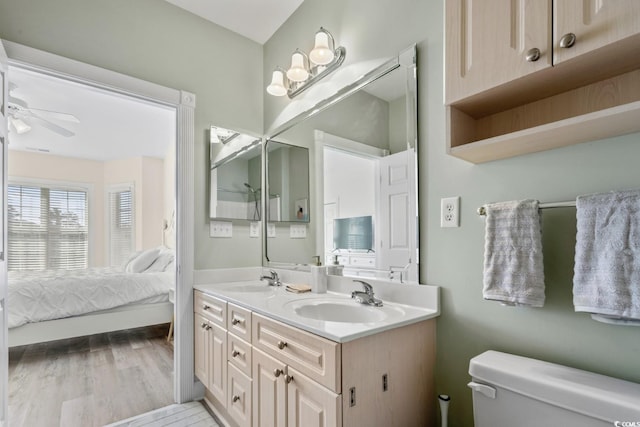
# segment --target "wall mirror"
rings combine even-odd
[[[267,180],[269,191],[267,202],[268,222],[301,222],[306,223],[310,222],[309,205],[309,152],[308,148],[283,143],[273,140],[268,140],[266,144],[267,162]]]
[[[265,245],[265,265],[284,267],[310,263],[316,255],[327,265],[337,263],[340,267],[330,269],[338,274],[418,283],[417,153],[416,74],[416,49],[412,46],[313,108],[310,112],[297,117],[275,132],[278,141],[309,148],[311,181],[310,218],[304,230],[273,229]]]
[[[210,188],[209,213],[211,219],[242,219],[252,221],[261,221],[261,189],[262,151],[260,139],[228,129],[212,126],[210,137]]]

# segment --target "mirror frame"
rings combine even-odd
[[[264,137],[264,141],[272,139],[304,121],[311,118],[348,97],[379,78],[401,67],[405,67],[407,73],[413,74],[410,81],[407,75],[405,80],[407,97],[407,143],[413,145],[416,163],[415,168],[416,174],[414,182],[416,199],[415,204],[415,222],[409,225],[409,232],[416,236],[416,245],[415,262],[411,262],[415,269],[415,280],[411,280],[406,283],[420,284],[419,252],[420,245],[418,199],[418,135],[417,112],[417,53],[416,44],[412,44],[397,55],[365,74],[357,80],[341,89],[333,95],[319,102],[307,110],[295,116],[272,131],[270,135]],[[268,256],[268,221],[263,221],[263,248],[262,255],[263,259],[262,266],[269,268],[279,268],[306,271],[310,271],[310,264],[304,264],[269,261]],[[266,170],[267,155],[264,142],[262,149],[263,172]],[[266,199],[263,192],[262,202],[264,213],[266,208]],[[267,184],[266,173],[263,173],[263,189]]]

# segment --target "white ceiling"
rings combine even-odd
[[[64,137],[37,124],[37,120],[24,119],[33,129],[23,134],[19,134],[10,126],[9,149],[46,152],[60,156],[91,159],[101,161],[142,156],[164,158],[170,146],[175,144],[176,135],[175,122],[175,109],[38,73],[10,66],[9,77],[13,89],[9,95],[25,102],[29,107],[72,114],[78,118],[80,123],[63,121],[45,113],[35,112],[50,121],[75,133],[73,137]]]
[[[246,37],[263,45],[301,4],[304,0],[165,0],[168,2],[221,26]]]

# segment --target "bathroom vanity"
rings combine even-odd
[[[271,287],[259,281],[196,285],[194,293],[195,355],[195,374],[205,386],[205,402],[220,419],[232,426],[276,427],[293,426],[307,427],[324,426],[430,426],[435,420],[434,364],[435,358],[435,317],[439,314],[437,306],[437,286],[409,286],[423,292],[420,298],[425,303],[420,307],[387,300],[383,289],[379,295],[384,299],[384,307],[366,306],[355,302],[348,293],[330,292],[323,294],[294,294],[285,291],[285,287]],[[357,288],[349,279],[347,287]],[[346,291],[331,285],[332,290]]]

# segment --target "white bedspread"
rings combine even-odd
[[[72,271],[9,271],[9,285],[7,306],[9,328],[20,326],[27,323],[64,318],[113,308],[134,303],[143,302],[168,300],[168,292],[174,285],[175,276],[173,272],[127,273],[120,268],[91,268],[91,269]]]

